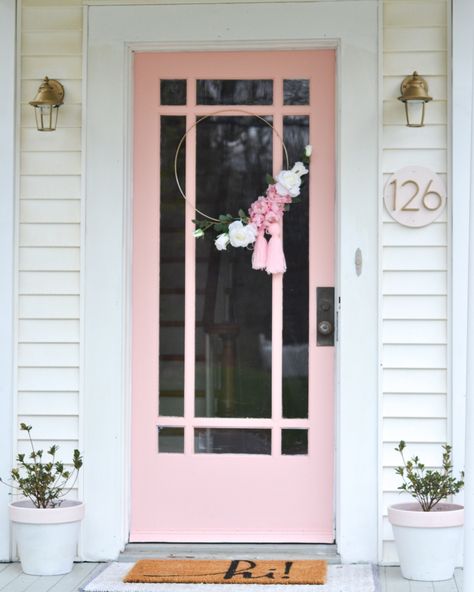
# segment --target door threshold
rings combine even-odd
[[[271,544],[265,543],[165,543],[128,543],[117,560],[125,563],[147,558],[164,559],[233,559],[237,558],[258,559],[320,559],[325,560],[329,563],[342,563],[335,544],[306,544],[284,543]]]

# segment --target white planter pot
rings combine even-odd
[[[30,501],[20,501],[9,504],[9,512],[17,545],[23,572],[32,575],[57,575],[69,573],[72,568],[77,546],[80,522],[84,515],[84,503],[65,500],[59,508],[43,509],[35,508]]]
[[[393,505],[388,508],[388,516],[393,528],[402,574],[406,578],[411,580],[432,581],[446,580],[452,578],[461,540],[462,528],[464,520],[464,508],[459,505],[444,503],[440,503],[430,512],[423,512],[418,503],[405,503]]]

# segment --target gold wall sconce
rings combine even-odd
[[[35,118],[38,131],[54,131],[56,128],[59,106],[63,104],[64,94],[64,87],[56,80],[51,80],[47,77],[45,77],[39,88],[36,96],[29,104],[35,108]]]
[[[412,127],[420,127],[424,126],[425,108],[425,104],[433,99],[428,94],[428,85],[425,79],[419,75],[415,70],[412,75],[408,76],[402,81],[400,89],[402,95],[397,98],[405,104],[405,110],[407,126]]]

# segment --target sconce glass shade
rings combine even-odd
[[[401,84],[401,96],[397,98],[405,104],[405,110],[407,126],[412,127],[420,127],[424,126],[425,108],[426,103],[432,100],[432,97],[428,95],[428,85],[425,79],[415,71],[412,75],[406,77]]]
[[[56,129],[59,106],[63,104],[64,94],[64,88],[57,80],[50,80],[46,76],[39,88],[36,96],[29,104],[35,108],[35,118],[38,131],[53,131]]]

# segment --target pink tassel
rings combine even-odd
[[[284,273],[286,270],[286,262],[283,250],[280,225],[279,223],[274,223],[269,225],[268,231],[271,236],[268,246],[267,253],[266,270],[268,274],[273,274]]]
[[[264,235],[264,229],[262,228],[259,232],[255,243],[252,258],[252,268],[255,270],[261,270],[265,269],[266,265],[267,255],[267,242]]]

